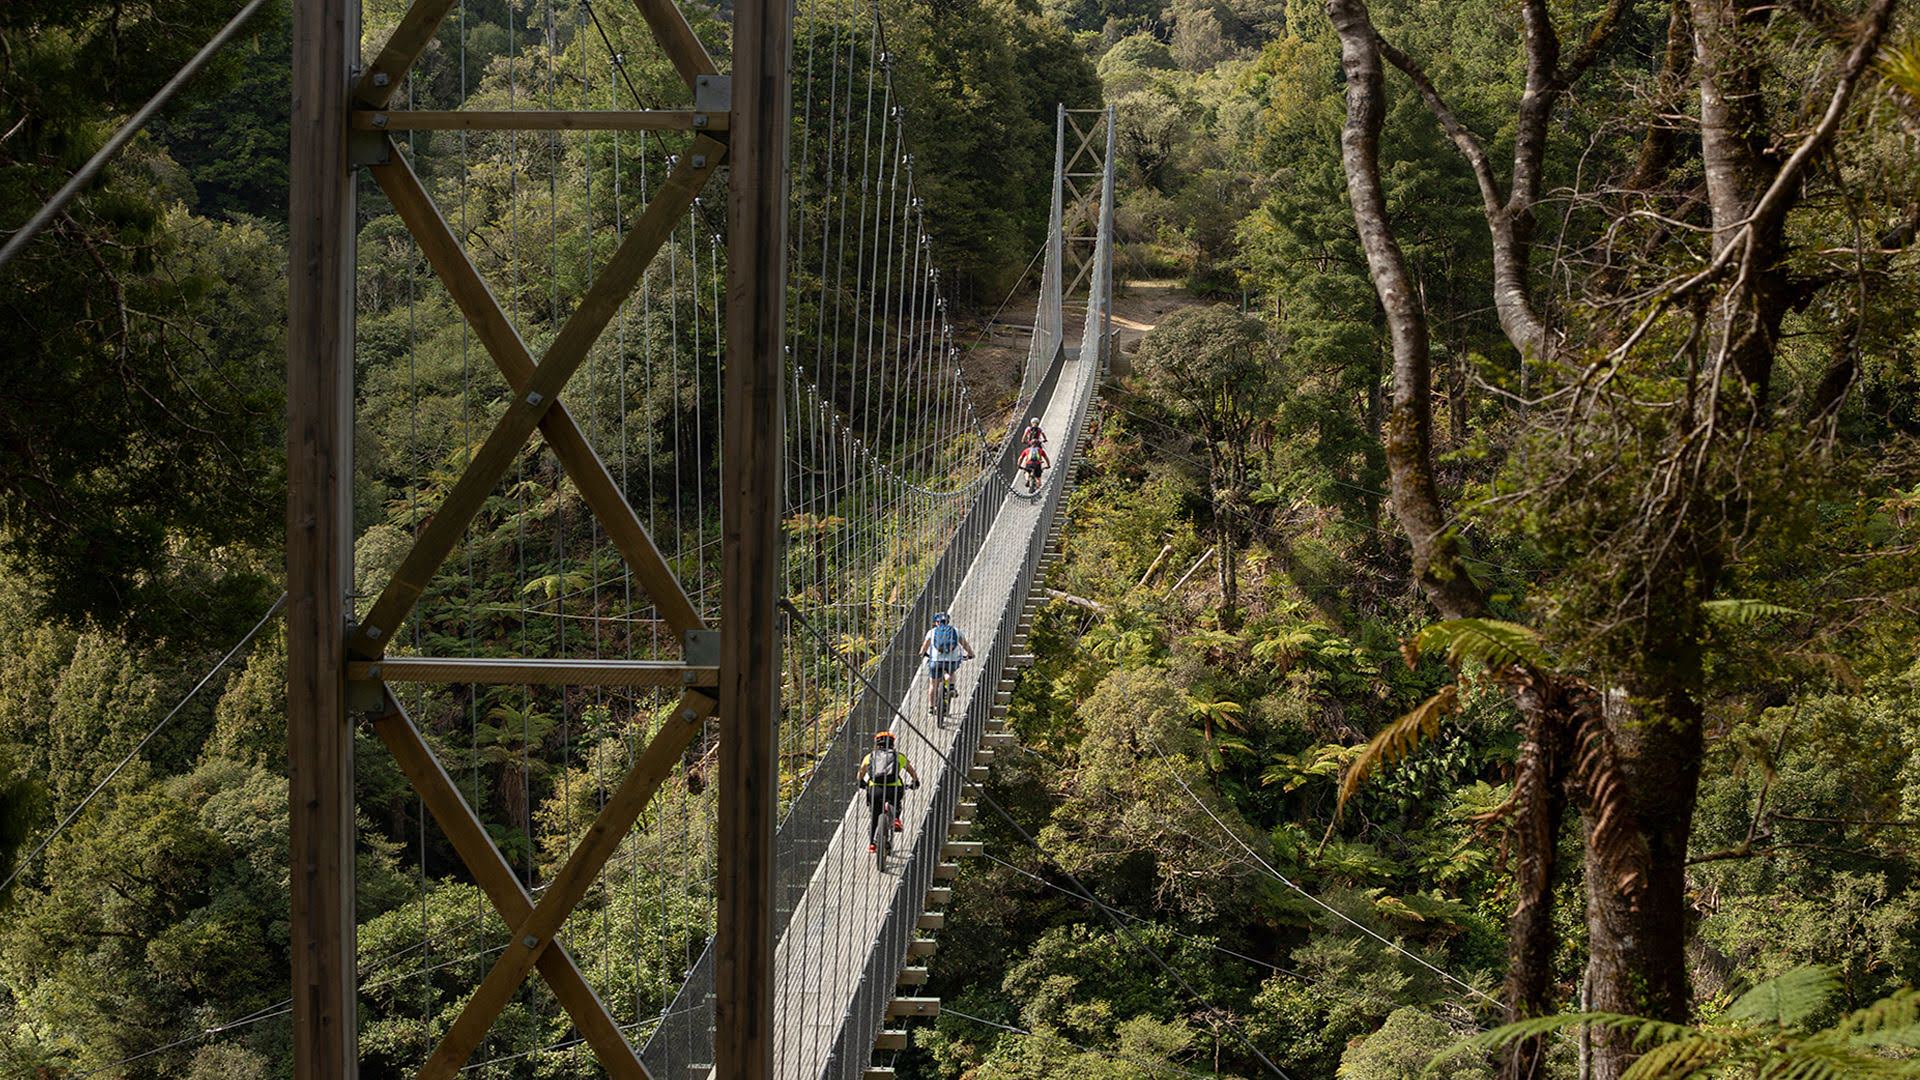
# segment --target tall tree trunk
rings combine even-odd
[[[1545,1012],[1552,998],[1553,961],[1559,938],[1553,924],[1553,890],[1558,878],[1558,841],[1565,823],[1575,733],[1598,721],[1601,707],[1598,695],[1582,680],[1531,673],[1510,686],[1522,718],[1522,740],[1517,754],[1511,810],[1514,836],[1512,859],[1517,894],[1508,925],[1508,966],[1503,989],[1511,1020]],[[1527,1078],[1545,1075],[1547,1040],[1537,1039],[1516,1043],[1503,1061],[1502,1077]]]
[[[1685,866],[1703,755],[1701,712],[1696,694],[1700,672],[1696,655],[1676,665],[1668,656],[1648,661],[1667,672],[1656,684],[1630,687],[1626,696],[1608,698],[1606,726],[1614,756],[1612,770],[1621,795],[1618,827],[1604,829],[1605,814],[1589,814],[1585,849],[1591,1009],[1679,1020],[1690,1014],[1691,997],[1685,955],[1686,933]],[[1594,1080],[1619,1080],[1638,1055],[1629,1036],[1618,1032],[1595,1032]]]
[[[1463,566],[1433,477],[1430,338],[1425,313],[1388,220],[1380,177],[1379,144],[1384,108],[1382,55],[1363,0],[1328,0],[1327,9],[1341,40],[1349,115],[1342,136],[1342,157],[1357,230],[1388,325],[1393,357],[1393,403],[1384,427],[1393,507],[1412,548],[1415,577],[1435,607],[1447,618],[1479,617],[1487,612],[1486,598]],[[1564,778],[1569,747],[1568,711],[1577,683],[1529,683],[1523,678],[1514,689],[1524,717],[1522,758],[1517,766],[1512,814],[1518,896],[1509,927],[1507,1006],[1510,1021],[1541,1014],[1551,1008],[1552,958],[1558,941],[1552,922],[1553,883],[1557,875],[1557,846],[1566,806]],[[1502,1064],[1504,1080],[1529,1080],[1542,1075],[1545,1052],[1541,1039],[1516,1043]]]
[[[1412,548],[1414,576],[1434,604],[1447,618],[1466,617],[1484,611],[1485,597],[1460,564],[1456,540],[1448,526],[1432,471],[1430,339],[1426,316],[1388,218],[1379,165],[1379,143],[1385,103],[1381,56],[1364,0],[1329,0],[1327,10],[1342,41],[1342,60],[1347,82],[1348,117],[1342,133],[1342,158],[1357,231],[1386,319],[1392,350],[1393,388],[1383,432],[1393,506]]]
[[[1219,620],[1221,629],[1232,630],[1238,627],[1237,550],[1233,526],[1227,515],[1221,514],[1216,519],[1216,541],[1219,551],[1216,561],[1217,582],[1222,597]]]

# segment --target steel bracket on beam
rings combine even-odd
[[[720,633],[716,630],[687,630],[684,635],[684,663],[689,667],[718,667],[720,662]]]
[[[712,113],[729,114],[732,107],[731,76],[714,74],[697,76],[695,83],[695,112],[700,113]]]
[[[349,679],[347,683],[346,706],[349,713],[360,713],[379,712],[385,707],[386,689],[377,674],[364,679]]]
[[[347,138],[349,162],[352,167],[364,167],[389,164],[393,150],[391,141],[383,131],[373,130],[350,130]]]

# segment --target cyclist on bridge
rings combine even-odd
[[[1038,417],[1030,417],[1022,437],[1022,445],[1028,447],[1037,446],[1044,447],[1047,439]]]
[[[1019,459],[1019,468],[1028,475],[1028,492],[1037,492],[1043,470],[1051,465],[1044,448],[1038,444],[1029,444],[1022,452]]]
[[[939,714],[940,697],[946,682],[958,668],[963,658],[970,660],[976,656],[972,647],[962,632],[952,625],[948,613],[940,612],[933,616],[933,625],[924,638],[920,653],[926,659],[929,682],[929,708],[931,713]]]
[[[902,831],[903,825],[900,815],[903,811],[905,789],[919,786],[919,777],[905,754],[896,751],[894,734],[884,730],[875,734],[873,750],[861,760],[858,784],[867,791],[870,812],[867,835],[873,836],[875,827],[891,796],[894,814],[892,826],[895,831]],[[870,842],[867,849],[870,853],[876,851],[876,845]],[[903,769],[911,785],[901,776]]]

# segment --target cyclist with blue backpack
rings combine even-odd
[[[929,681],[929,709],[936,715],[941,712],[941,694],[964,658],[973,659],[976,653],[964,635],[952,625],[948,613],[942,612],[933,615],[933,625],[923,640],[921,655],[926,658]]]

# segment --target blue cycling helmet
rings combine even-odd
[[[950,621],[947,612],[941,612],[935,614],[932,618],[934,625],[945,625]]]

